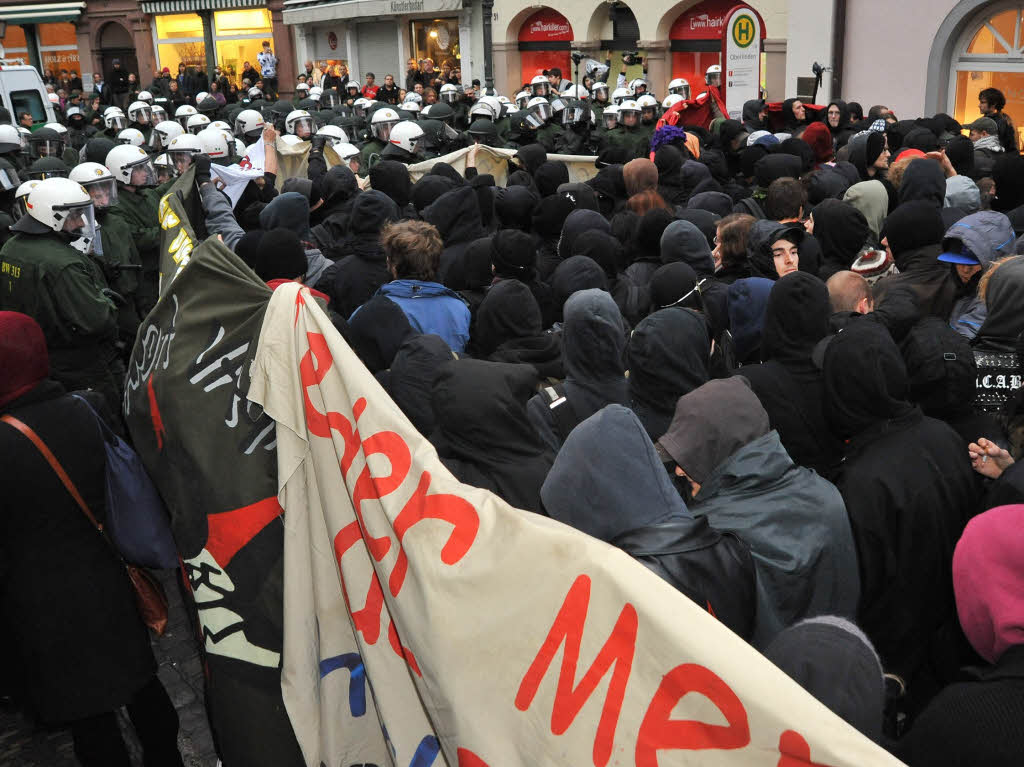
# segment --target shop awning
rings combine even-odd
[[[186,13],[207,10],[224,10],[257,7],[266,7],[266,0],[143,0],[140,4],[142,10],[149,14]]]
[[[0,5],[0,21],[16,25],[76,21],[84,10],[86,4],[83,0],[75,2],[60,2],[8,5]]]
[[[464,0],[284,0],[282,19],[287,24],[299,24],[330,21],[342,21],[346,19],[385,16],[393,16],[414,13],[446,13],[462,11]]]

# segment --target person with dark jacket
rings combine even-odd
[[[397,350],[387,374],[385,387],[395,403],[409,419],[420,434],[429,439],[436,429],[437,423],[431,401],[434,382],[443,364],[458,357],[438,335],[413,333]]]
[[[317,213],[320,221],[313,227],[313,234],[317,241],[326,244],[325,256],[335,261],[344,254],[337,253],[336,247],[343,243],[348,234],[352,208],[357,197],[360,192],[355,174],[346,165],[338,165],[325,172],[321,179],[321,188],[324,201]]]
[[[479,204],[474,189],[467,185],[445,193],[423,211],[422,216],[424,220],[434,225],[440,233],[444,244],[438,276],[442,283],[449,268],[470,243],[484,235]]]
[[[635,415],[622,405],[609,404],[577,426],[562,447],[540,492],[545,511],[553,518],[626,551],[744,639],[752,635],[756,606],[754,565],[748,547],[734,534],[717,532],[705,518],[694,518],[677,492],[654,447]],[[608,443],[617,445],[617,451],[606,450]]]
[[[83,767],[105,767],[130,763],[115,712],[125,705],[143,748],[146,764],[183,765],[177,746],[178,718],[171,701],[158,678],[148,630],[140,618],[133,589],[119,556],[96,530],[41,453],[9,422],[0,426],[0,455],[8,478],[0,505],[0,558],[3,574],[0,589],[0,612],[6,632],[7,663],[18,671],[31,707],[43,723],[70,726],[75,754]],[[51,379],[46,344],[41,326],[25,314],[0,311],[0,415],[14,417],[32,429],[53,454],[98,521],[106,522],[105,452],[102,431],[92,406],[103,410],[102,397],[85,394],[92,404],[67,394],[63,386]]]
[[[686,205],[690,195],[684,184],[682,170],[684,159],[682,153],[673,145],[663,145],[655,152],[654,163],[658,172],[658,191],[664,200],[671,205],[678,206]]]
[[[995,184],[995,197],[992,201],[992,209],[1007,215],[1018,237],[1024,236],[1024,158],[1016,154],[1007,154],[997,160],[992,172],[992,177]]]
[[[627,349],[631,406],[653,441],[668,431],[679,398],[709,381],[710,342],[708,324],[702,316],[693,310],[680,307],[672,307],[656,311],[640,322],[629,338]]]
[[[505,279],[518,280],[529,288],[541,312],[542,328],[550,327],[557,319],[557,308],[554,303],[551,287],[538,279],[535,268],[536,256],[530,236],[524,232],[512,229],[499,231],[491,237],[490,255],[495,284]]]
[[[866,218],[859,210],[849,203],[838,200],[829,199],[817,204],[811,214],[811,223],[808,228],[821,245],[823,261],[818,271],[818,276],[823,282],[837,272],[849,270],[868,240],[870,232]]]
[[[564,377],[560,336],[543,330],[540,308],[529,287],[517,279],[502,279],[489,290],[478,310],[471,343],[476,357],[498,362],[523,363],[533,365],[541,378],[560,379]]]
[[[623,260],[621,244],[611,235],[597,230],[584,232],[576,238],[573,247],[573,255],[581,255],[592,259],[602,267],[606,276],[608,289],[628,324],[633,327],[647,314],[650,307],[650,293],[649,286],[636,286],[623,272]]]
[[[857,546],[862,593],[857,620],[875,645],[887,670],[900,676],[907,685],[907,710],[915,713],[948,680],[959,665],[954,606],[949,571],[953,548],[976,503],[976,487],[961,438],[946,424],[927,417],[907,400],[907,373],[899,350],[884,326],[869,319],[856,319],[830,341],[823,354],[826,414],[837,438],[846,441],[842,466],[836,483],[843,496]]]
[[[559,254],[559,246],[562,230],[568,217],[576,210],[574,203],[563,195],[556,195],[548,199],[539,201],[535,204],[531,218],[536,247],[536,266],[539,279],[549,282],[553,273],[562,260]],[[603,216],[599,216],[600,220],[607,222]]]
[[[989,666],[967,669],[966,678],[946,687],[933,699],[898,746],[896,754],[911,767],[926,767],[930,765],[1006,767],[1019,766],[1024,749],[1024,730],[1019,726],[1024,717],[1024,592],[1024,538],[1020,533],[1024,524],[1024,505],[1011,505],[991,509],[970,520],[957,544],[952,559],[952,579],[959,622],[972,647]]]
[[[514,186],[498,189],[495,194],[494,211],[500,229],[518,229],[525,232],[531,232],[533,212],[540,198],[537,193],[525,186]]]
[[[544,443],[557,452],[573,427],[585,420],[608,404],[629,405],[629,396],[624,365],[624,355],[626,344],[626,329],[616,304],[606,291],[593,288],[576,292],[565,302],[562,335],[562,349],[565,379],[561,386],[548,388],[531,398],[527,405],[528,418]]]
[[[856,553],[843,500],[834,486],[810,470],[795,465],[770,427],[767,414],[745,380],[734,377],[707,383],[679,399],[670,428],[658,441],[659,452],[673,463],[695,516],[706,517],[714,529],[732,532],[750,546],[757,570],[758,605],[753,644],[763,648],[782,629],[800,619],[825,614],[853,618],[860,593]]]
[[[874,287],[876,307],[880,309],[885,307],[890,295],[902,292],[912,295],[917,308],[917,318],[931,315],[947,321],[956,299],[957,287],[948,267],[937,260],[945,230],[938,207],[925,200],[916,200],[899,205],[886,219],[882,234],[882,243],[891,254],[899,274],[881,279]]]
[[[532,366],[465,359],[443,363],[433,387],[432,401],[438,427],[431,439],[442,462],[460,482],[490,490],[516,508],[541,513],[541,487],[553,463],[554,455],[531,427],[526,416],[526,403],[536,388],[537,374]]]
[[[377,190],[369,190],[359,194],[353,206],[348,236],[343,245],[336,250],[339,255],[344,253],[336,263],[326,269],[317,286],[330,296],[334,309],[347,318],[374,295],[382,285],[390,281],[391,277],[380,242],[380,235],[383,227],[399,218],[398,208],[390,198]]]
[[[359,312],[353,315],[348,323],[348,340],[357,355],[369,371],[376,376],[390,369],[400,347],[417,334],[400,307],[388,298],[381,296],[374,296],[362,305]]]
[[[626,275],[637,285],[644,286],[648,284],[652,275],[663,262],[661,256],[661,241],[666,230],[675,220],[671,212],[662,208],[655,208],[643,214],[637,226],[632,244],[634,260],[626,269]]]
[[[559,264],[551,278],[552,297],[555,307],[558,322],[562,321],[564,308],[568,299],[577,291],[595,288],[607,291],[607,280],[603,268],[587,256],[577,255],[569,258]]]
[[[829,480],[835,475],[842,457],[842,444],[830,430],[825,411],[824,383],[821,371],[811,358],[815,345],[829,333],[830,302],[828,289],[818,278],[797,272],[780,279],[772,286],[765,315],[761,347],[762,364],[743,366],[738,374],[746,378],[768,414],[771,427],[776,430],[785,449],[796,464],[812,469]]]
[[[767,107],[764,99],[753,99],[747,101],[743,104],[741,120],[743,124],[743,128],[749,133],[764,130],[766,126],[765,117],[767,113]]]

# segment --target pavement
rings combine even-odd
[[[155,572],[168,594],[169,608],[168,628],[162,637],[151,636],[155,656],[159,665],[158,674],[177,710],[180,722],[178,744],[186,767],[216,767],[217,761],[204,703],[204,682],[198,644],[182,599],[174,571]],[[12,705],[0,706],[0,767],[78,767],[69,730],[41,726]],[[142,767],[141,752],[133,733],[126,713],[122,710],[118,715],[134,767]]]

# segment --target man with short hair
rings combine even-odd
[[[551,87],[552,94],[557,94],[564,90],[561,68],[554,67],[544,72]]]
[[[783,224],[795,224],[803,226],[805,208],[807,201],[807,194],[805,186],[798,178],[783,177],[772,181],[768,188],[764,207],[766,216]],[[822,261],[823,254],[820,244],[813,234],[806,233],[799,244],[800,263],[803,264],[803,270],[814,274]]]
[[[376,100],[377,94],[380,88],[375,83],[375,74],[372,72],[367,72],[365,76],[365,84],[361,90],[361,93],[364,98]]]
[[[463,352],[469,339],[470,313],[468,306],[458,294],[436,281],[443,245],[440,234],[434,226],[424,221],[407,220],[385,226],[380,237],[380,245],[387,259],[388,268],[395,280],[382,286],[376,295],[384,295],[398,305],[418,332],[439,335],[455,353]]]
[[[21,112],[18,116],[18,125],[32,131],[34,124],[32,116],[29,112]]]
[[[1000,139],[998,123],[992,118],[987,116],[979,118],[965,127],[969,129],[969,137],[974,146],[975,174],[978,178],[991,175],[997,159],[1006,151]]]
[[[377,100],[383,103],[395,105],[399,104],[399,100],[400,90],[395,82],[392,74],[387,74],[385,77],[384,85],[380,87],[377,93]]]
[[[998,138],[1002,146],[1006,152],[1018,152],[1018,142],[1015,128],[1009,115],[1004,112],[1006,101],[1005,95],[997,88],[986,88],[979,93],[979,110],[981,114],[993,120],[997,124],[997,129],[994,133]]]
[[[833,315],[839,314],[850,315],[854,314],[863,315],[871,313],[874,309],[874,300],[870,284],[864,277],[852,271],[844,270],[832,275],[826,283]]]
[[[306,82],[312,87],[321,87],[322,83],[323,73],[319,68],[315,67],[313,61],[307,59],[304,63],[304,73],[306,76]]]

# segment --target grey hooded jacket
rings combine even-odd
[[[1014,253],[1015,235],[1012,225],[1006,215],[993,211],[981,211],[965,217],[954,224],[945,232],[942,245],[944,254],[953,248],[960,251],[967,250],[977,258],[981,268],[981,274],[987,271],[995,260]],[[976,336],[987,315],[986,306],[977,294],[977,280],[971,293],[960,298],[954,305],[949,321],[950,326],[971,340]]]

